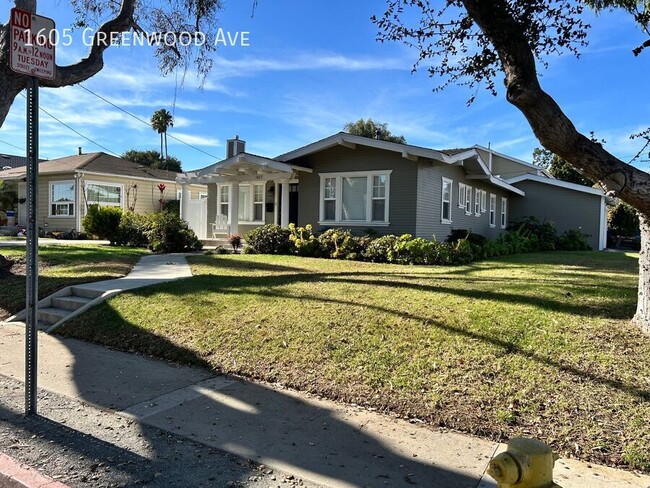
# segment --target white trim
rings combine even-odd
[[[481,213],[481,190],[477,188],[475,188],[474,197],[475,201],[474,202],[474,214],[476,217],[480,217]]]
[[[76,218],[77,214],[80,211],[77,207],[77,187],[76,180],[54,180],[49,182],[48,187],[48,218]],[[52,186],[56,184],[72,184],[73,188],[73,198],[72,202],[58,203],[61,205],[68,205],[72,204],[73,208],[72,214],[64,215],[52,215],[52,205],[58,204],[52,201]],[[25,203],[25,209],[27,206]]]
[[[500,178],[494,176],[490,176],[489,182],[496,186],[507,190],[511,192],[521,196],[525,196],[525,192],[522,190],[511,185],[509,181],[505,181]],[[535,175],[530,175],[533,176]]]
[[[384,226],[389,225],[390,191],[390,176],[393,170],[374,170],[370,171],[338,172],[319,173],[320,182],[319,187],[319,217],[318,221],[319,225],[339,225],[343,226],[354,225],[377,226]],[[342,179],[349,177],[362,177],[366,178],[366,219],[362,221],[346,221],[342,219]],[[385,191],[385,199],[384,220],[380,221],[372,221],[372,212],[373,191],[373,176],[386,176]],[[325,220],[325,180],[331,178],[335,179],[335,216],[334,220]]]
[[[99,202],[92,202],[88,199],[87,190],[89,185],[120,187],[120,202],[118,205],[107,203],[100,204],[100,205],[107,206],[118,207],[124,209],[125,192],[123,183],[118,183],[95,181],[89,180],[84,182],[83,189],[84,195],[84,199],[87,205],[99,204]]]
[[[460,208],[465,209],[466,203],[466,184],[462,183],[459,182],[458,187],[458,208]]]
[[[480,209],[481,213],[486,213],[487,209],[487,194],[486,190],[481,190],[481,198]]]
[[[537,175],[527,174],[526,175],[522,175],[506,180],[510,184],[514,184],[528,180],[559,187],[600,196],[604,195],[603,191],[599,189],[573,183],[567,182],[553,178],[549,178]]]
[[[84,175],[103,176],[112,178],[131,179],[147,181],[156,181],[168,183],[178,183],[178,180],[170,180],[163,178],[158,178],[153,176],[148,178],[146,177],[142,177],[126,175],[116,174],[112,174],[95,172],[91,172],[83,170],[76,170],[73,172]],[[45,176],[54,173],[41,173],[41,175]]]
[[[601,211],[600,220],[599,247],[598,251],[606,249],[607,245],[607,211],[606,198],[604,194],[601,198],[600,207],[600,213]]]
[[[466,190],[465,207],[465,215],[468,216],[472,214],[472,191],[473,187],[469,185],[464,186]]]
[[[451,224],[452,222],[453,183],[453,180],[442,176],[441,185],[441,223],[446,224]],[[445,184],[449,184],[449,201],[445,202],[444,197],[444,190]],[[444,218],[444,204],[449,203],[449,218]]]
[[[498,152],[493,149],[484,147],[484,146],[476,144],[473,148],[482,150],[492,154],[522,165],[531,168],[538,170],[542,170],[542,168],[533,164],[511,156],[506,155],[502,153]]]
[[[386,150],[399,153],[401,156],[405,153],[412,157],[420,157],[442,161],[445,161],[445,155],[439,151],[422,147],[390,142],[358,136],[343,132],[340,132],[331,136],[286,153],[276,156],[275,160],[284,162],[337,146],[345,146],[356,145]]]
[[[505,197],[501,197],[501,202],[500,223],[500,227],[504,230],[507,226],[508,221],[507,217],[508,209],[508,199]]]

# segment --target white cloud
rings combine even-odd
[[[179,132],[174,131],[173,134],[170,130],[170,135],[172,135],[185,143],[197,146],[215,147],[219,147],[222,145],[219,139],[207,136],[204,136]],[[178,145],[183,143],[169,137],[168,142],[169,145]]]

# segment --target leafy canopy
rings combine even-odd
[[[131,161],[140,165],[156,169],[165,169],[171,171],[178,172],[182,172],[181,161],[171,155],[165,162],[161,157],[160,152],[155,150],[137,150],[133,149],[127,151],[121,155],[122,158]]]
[[[554,178],[568,182],[588,186],[593,186],[595,182],[583,176],[569,165],[564,159],[543,148],[536,148],[533,152],[533,164],[537,165],[547,170]]]
[[[374,121],[369,117],[366,121],[362,118],[354,122],[350,122],[344,125],[344,131],[349,133],[355,135],[392,142],[403,144],[407,143],[403,135],[399,136],[393,135],[388,129],[387,123],[381,123]]]

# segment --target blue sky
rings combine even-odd
[[[190,75],[179,89],[175,76],[161,78],[149,49],[141,47],[118,47],[109,49],[104,70],[84,85],[146,121],[157,108],[172,110],[176,121],[170,133],[205,152],[201,152],[170,139],[169,153],[180,158],[186,171],[205,166],[223,157],[225,140],[237,134],[247,141],[247,151],[272,157],[341,130],[346,122],[369,117],[387,123],[393,133],[404,135],[409,143],[436,148],[448,148],[490,143],[494,149],[529,161],[537,143],[523,116],[505,101],[502,90],[496,98],[480,90],[476,102],[468,108],[465,103],[471,94],[466,88],[454,87],[434,93],[435,81],[422,72],[410,74],[418,53],[398,43],[381,44],[375,41],[376,29],[368,18],[383,13],[384,1],[348,1],[261,0],[253,18],[249,0],[229,0],[219,20],[225,31],[250,31],[250,46],[220,48],[214,68],[201,89],[198,80]],[[542,73],[542,85],[558,102],[582,132],[594,131],[616,156],[628,161],[642,145],[628,136],[650,126],[650,104],[646,90],[650,66],[650,51],[635,59],[630,51],[645,39],[624,15],[607,13],[592,20],[590,43],[579,60],[566,56],[550,58],[550,67]],[[92,140],[118,154],[130,149],[157,149],[160,140],[154,131],[78,87],[41,90],[41,106]],[[102,150],[42,113],[41,118],[41,157],[54,158],[75,153],[78,145],[86,152]],[[19,150],[5,143],[24,147],[24,100],[19,96],[0,132],[0,152],[19,154]],[[55,18],[58,28],[69,26],[72,16],[66,1],[40,2],[39,13]],[[87,51],[78,35],[72,46],[57,50],[59,64],[72,63]],[[636,165],[648,170],[647,157]],[[12,2],[5,1],[6,17]]]

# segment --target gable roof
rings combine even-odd
[[[0,154],[0,170],[4,170],[5,167],[14,168],[27,165],[27,159],[25,156],[21,156],[6,154]],[[47,160],[44,159],[40,159],[39,162],[43,162]]]
[[[507,182],[514,185],[523,181],[532,181],[572,190],[591,194],[601,196],[605,196],[604,192],[600,189],[578,184],[568,182],[549,177],[531,174],[525,174],[507,180]]]
[[[84,173],[112,176],[118,176],[142,179],[153,179],[174,182],[178,173],[170,171],[155,169],[139,165],[130,161],[101,152],[78,155],[74,155],[43,162],[39,166],[39,175],[51,174]],[[26,167],[22,166],[0,172],[0,179],[19,179],[25,177]]]

